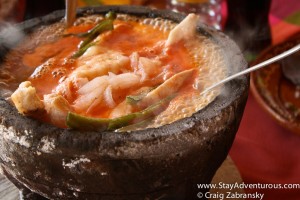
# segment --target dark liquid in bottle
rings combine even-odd
[[[241,48],[243,52],[248,52],[254,54],[258,53],[271,44],[271,34],[269,25],[268,16],[270,9],[271,4],[271,0],[227,0],[228,8],[228,16],[225,28],[225,32],[235,40]]]

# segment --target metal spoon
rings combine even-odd
[[[66,23],[67,27],[68,27],[72,26],[76,18],[76,12],[77,4],[77,0],[65,0],[66,7],[66,11],[65,15]]]
[[[278,55],[263,62],[251,67],[247,69],[232,75],[210,86],[202,91],[201,94],[205,93],[211,90],[216,87],[221,85],[229,81],[238,77],[259,69],[268,65],[272,63],[282,59],[300,50],[300,44],[299,44],[294,47]]]

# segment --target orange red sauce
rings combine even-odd
[[[183,42],[179,42],[175,48],[165,49],[164,44],[168,37],[169,32],[163,32],[151,26],[132,21],[126,22],[118,20],[115,20],[114,24],[115,28],[113,31],[109,31],[103,34],[100,44],[103,47],[120,52],[126,56],[130,56],[133,52],[137,52],[141,57],[153,58],[159,56],[163,66],[168,66],[169,73],[174,74],[188,69],[195,68],[195,65],[191,58],[188,51],[185,47]],[[42,100],[43,95],[53,92],[59,83],[63,81],[76,67],[76,59],[71,58],[72,54],[78,50],[78,46],[83,39],[75,36],[70,36],[66,37],[63,37],[52,43],[42,45],[36,48],[34,52],[30,54],[26,54],[23,58],[23,63],[29,67],[37,67],[42,64],[51,57],[49,70],[45,71],[38,76],[32,76],[28,79],[36,89],[39,96]],[[94,109],[89,115],[92,116],[103,117],[107,117],[111,111],[111,109],[106,107],[99,107]],[[65,33],[82,33],[92,29],[94,25],[80,25],[69,28]],[[133,88],[122,91],[119,91],[118,94],[114,96],[114,100],[118,103],[122,102],[126,96],[134,92],[138,88]],[[192,92],[192,84],[193,78],[191,78],[188,84],[181,89],[184,93]],[[77,92],[78,88],[74,85],[70,84],[70,87],[74,94],[73,99],[69,100],[71,105],[77,97]],[[147,80],[143,85],[153,87],[157,86],[154,80]],[[126,68],[130,68],[130,66],[123,66]]]

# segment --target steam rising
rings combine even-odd
[[[3,48],[5,49],[9,49],[13,47],[20,41],[25,37],[25,35],[20,29],[13,25],[9,23],[5,23],[1,28],[2,29],[0,33],[0,48],[1,52]]]
[[[11,49],[16,46],[18,42],[22,40],[25,36],[25,35],[21,29],[11,23],[1,23],[0,28],[1,29],[0,34],[0,61],[1,63],[4,58],[5,53],[6,54],[9,49]],[[1,86],[0,92],[0,96],[6,98],[10,96],[12,92],[9,88],[10,87],[9,82],[10,82],[14,79],[10,72],[4,67],[2,67],[0,73],[0,88]]]

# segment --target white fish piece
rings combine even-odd
[[[141,74],[141,81],[144,81],[149,78],[153,77],[158,74],[160,73],[161,69],[161,62],[159,60],[146,58],[147,57],[140,57],[138,63],[138,69],[137,73]]]
[[[182,40],[191,40],[196,34],[196,29],[198,21],[198,17],[196,14],[192,13],[191,13],[173,29],[171,31],[165,44],[166,47],[168,47]]]
[[[105,104],[112,108],[116,106],[113,98],[113,94],[118,93],[119,90],[130,88],[139,84],[140,82],[140,76],[133,73],[125,73],[117,75],[109,72],[109,76],[103,76],[97,77],[90,81],[80,88],[77,92],[79,96],[74,102],[73,107],[77,112],[84,112],[88,113],[94,108],[99,105],[104,101]]]
[[[125,68],[130,65],[130,61],[129,57],[125,56],[118,52],[113,51],[109,51],[106,53],[86,58],[79,58],[79,60],[77,64],[78,66],[74,71],[72,74],[77,76],[78,77],[89,78],[87,79],[91,80],[96,77],[106,75],[110,72],[117,74],[121,73],[128,70],[128,69]]]
[[[113,98],[112,89],[113,88],[109,85],[105,90],[104,95],[104,99],[109,108],[112,108],[116,106],[116,104]]]
[[[119,104],[114,108],[110,114],[109,118],[115,118],[119,117],[132,113],[132,106],[125,101],[127,100],[125,100]]]
[[[74,102],[73,106],[72,107],[78,112],[88,112],[91,110],[91,106],[94,107],[102,102],[103,98],[103,95],[104,91],[108,85],[108,84],[109,83],[104,81],[103,83],[94,87],[92,87],[96,85],[92,85],[89,87],[85,86],[90,83],[90,82],[83,86],[84,87],[86,87],[86,89],[83,94],[83,91],[81,94]]]
[[[104,95],[100,96],[94,100],[88,108],[87,107],[86,113],[91,113],[94,108],[100,105],[102,104],[100,103],[102,103],[104,99]]]
[[[104,53],[110,50],[108,50],[108,49],[96,44],[97,45],[94,45],[88,48],[85,53],[80,57],[85,59],[85,58],[89,59],[87,58],[100,54]]]
[[[188,69],[190,70],[186,70],[174,75],[162,84],[155,89],[150,92],[139,102],[139,106],[144,107],[146,107],[155,103],[171,95],[175,94],[187,79],[188,78],[192,76],[192,74],[197,70],[195,69]]]
[[[138,70],[139,60],[139,54],[137,52],[133,52],[129,57],[130,57],[130,61],[132,70],[135,72]]]
[[[88,79],[87,78],[69,77],[67,78],[57,86],[53,92],[53,93],[60,94],[65,98],[68,100],[70,100],[72,99],[74,94],[73,94],[72,90],[74,89],[77,90],[87,83],[88,81]]]
[[[75,88],[79,88],[83,87],[87,82],[88,84],[88,79],[86,78],[73,77],[71,80],[72,83]]]
[[[139,75],[132,73],[124,73],[114,76],[110,76],[109,81],[109,85],[111,85],[111,86],[114,91],[130,88],[139,84],[140,84],[141,77]]]
[[[108,81],[108,76],[99,76],[101,77],[97,77],[93,79],[85,84],[78,90],[78,94],[81,95],[87,94],[93,92],[93,91],[98,89],[100,87],[105,86],[105,87],[107,86],[109,82]]]
[[[71,108],[68,102],[63,96],[58,94],[53,93],[51,94],[44,95],[44,105],[47,112],[50,118],[51,122],[61,127],[64,127],[67,115]]]
[[[30,81],[26,81],[21,83],[16,91],[11,95],[11,99],[19,112],[26,115],[39,110],[43,110],[44,109],[44,105],[40,98],[38,96],[36,92],[36,90],[32,85]]]
[[[112,72],[108,72],[108,76],[111,77],[115,76],[117,75]]]

